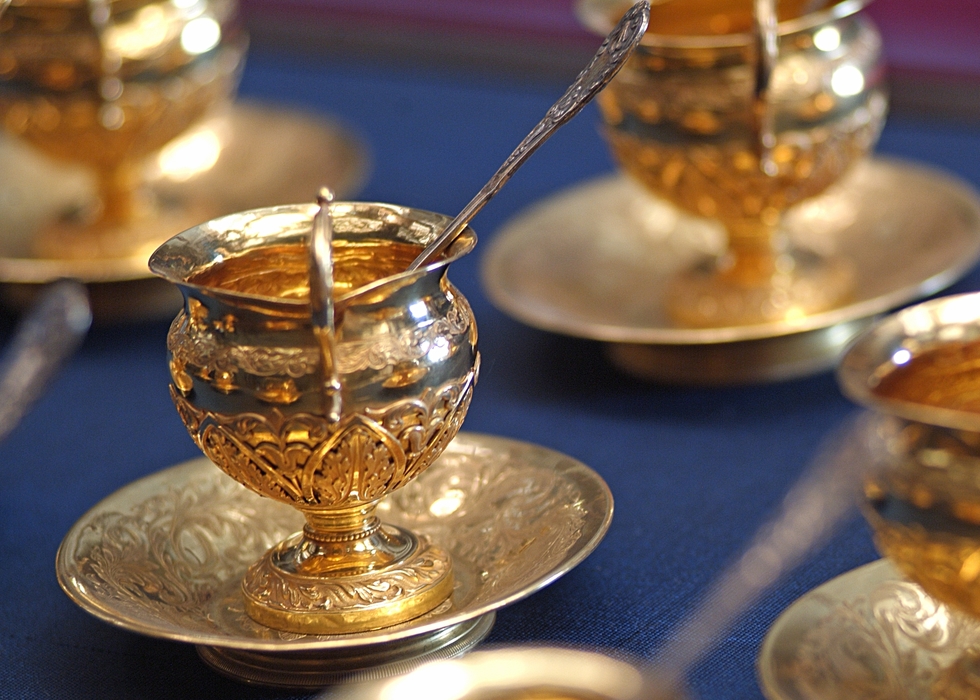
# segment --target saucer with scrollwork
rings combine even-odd
[[[410,670],[425,661],[456,656],[473,647],[489,633],[496,610],[532,594],[576,566],[599,544],[611,521],[613,500],[605,481],[581,462],[543,447],[497,437],[461,432],[432,466],[414,481],[387,497],[377,509],[386,522],[409,528],[451,551],[456,586],[449,600],[423,616],[389,628],[349,634],[299,635],[260,626],[245,613],[241,582],[246,568],[275,543],[303,526],[303,516],[291,507],[254,494],[218,470],[207,459],[197,459],[145,477],[110,495],[85,514],[65,536],[56,558],[59,583],[73,601],[98,618],[128,630],[160,638],[195,644],[203,660],[221,673],[249,682],[284,687],[315,687],[342,681],[385,677]]]
[[[978,697],[980,690],[980,668],[976,654],[980,646],[980,621],[938,602],[900,574],[887,560],[880,560],[848,572],[816,588],[791,605],[772,626],[762,646],[758,663],[759,682],[768,700],[955,700]]]

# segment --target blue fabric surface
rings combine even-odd
[[[770,386],[710,390],[656,387],[624,377],[605,364],[600,344],[550,335],[515,323],[488,304],[478,282],[478,259],[496,229],[524,206],[577,181],[613,168],[596,130],[597,114],[589,109],[550,141],[473,223],[485,245],[455,265],[450,275],[471,302],[480,325],[483,371],[465,428],[540,443],[588,463],[606,479],[616,498],[616,514],[608,536],[593,555],[554,585],[500,612],[491,643],[548,642],[591,646],[645,656],[660,646],[674,624],[777,504],[823,439],[853,411],[829,374]],[[284,695],[240,685],[207,670],[190,646],[145,638],[104,624],[75,607],[58,588],[52,563],[60,540],[75,521],[98,500],[135,479],[198,454],[177,417],[166,390],[165,323],[95,331],[48,394],[0,449],[0,696],[56,698],[258,698]],[[242,96],[299,106],[334,115],[357,129],[373,149],[374,172],[361,198],[407,204],[449,213],[459,210],[561,92],[562,85],[498,83],[472,77],[391,71],[361,66],[304,63],[270,56],[253,56],[244,76]],[[694,674],[694,687],[705,699],[760,698],[753,665],[764,633],[781,611],[805,590],[876,557],[866,526],[856,519],[748,614]],[[980,130],[894,121],[887,126],[880,151],[934,163],[980,186]],[[980,275],[975,270],[955,291],[980,289]]]

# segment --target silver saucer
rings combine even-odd
[[[942,289],[967,272],[980,256],[980,200],[969,186],[929,168],[876,157],[862,163],[826,193],[797,207],[786,215],[786,227],[796,243],[822,253],[839,253],[854,262],[857,287],[847,306],[793,321],[711,329],[680,328],[670,322],[662,305],[665,283],[673,273],[721,251],[725,236],[717,223],[683,214],[622,175],[601,177],[557,194],[516,217],[491,242],[483,261],[483,280],[489,296],[497,306],[520,321],[548,331],[607,342],[611,360],[635,374],[659,381],[712,384],[781,379],[815,372],[832,366],[843,346],[877,314]]]
[[[386,521],[429,536],[452,552],[456,587],[450,600],[421,618],[394,627],[348,635],[306,636],[277,631],[258,625],[244,614],[240,582],[247,567],[272,545],[303,526],[298,511],[249,492],[202,458],[161,471],[124,487],[88,511],[67,534],[57,554],[57,578],[69,597],[85,610],[107,622],[138,633],[198,645],[202,658],[222,673],[250,682],[291,687],[312,687],[354,679],[377,678],[408,670],[427,660],[460,654],[484,638],[492,625],[494,611],[532,594],[576,566],[599,544],[611,521],[613,502],[607,486],[595,472],[575,460],[546,448],[496,437],[461,433],[427,472],[383,502],[378,513]]]
[[[191,225],[243,209],[312,200],[320,186],[330,186],[338,196],[352,195],[362,186],[369,168],[365,146],[348,129],[329,119],[279,107],[247,103],[236,103],[187,131],[146,162],[144,184],[158,202],[161,220],[173,220],[179,229],[167,233],[159,242]],[[39,228],[65,211],[84,209],[95,197],[94,177],[84,169],[55,162],[17,140],[0,135],[0,225],[0,304],[19,309],[30,303],[38,286],[66,276],[88,283],[97,320],[113,321],[174,315],[181,297],[173,286],[150,275],[146,261],[155,244],[118,256],[38,257],[32,246]]]
[[[768,700],[933,700],[939,687],[949,688],[963,668],[964,652],[980,643],[980,622],[931,598],[917,585],[902,577],[887,560],[879,560],[833,579],[801,597],[778,618],[764,640],[757,666],[761,687]]]

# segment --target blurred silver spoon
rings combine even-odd
[[[91,325],[91,313],[86,289],[81,283],[71,280],[61,280],[44,289],[35,303],[18,324],[13,337],[0,358],[0,442],[14,429],[37,399],[41,396],[61,364],[77,349]]]
[[[861,414],[834,435],[821,450],[787,495],[778,514],[757,531],[748,549],[715,580],[701,604],[684,619],[663,649],[656,655],[653,674],[663,697],[684,697],[684,677],[700,657],[712,649],[732,624],[760,595],[822,543],[856,506],[864,478],[882,467],[882,450],[877,450],[869,425],[871,414]]]

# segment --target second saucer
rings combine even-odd
[[[972,267],[980,254],[980,200],[969,186],[926,167],[877,157],[858,165],[847,178],[823,195],[803,203],[787,215],[786,224],[794,241],[815,251],[840,254],[853,262],[857,287],[847,303],[831,311],[774,323],[716,328],[682,328],[669,321],[663,305],[666,282],[673,273],[723,249],[724,236],[717,224],[681,213],[619,174],[600,178],[558,194],[516,217],[492,241],[483,262],[483,278],[488,294],[499,308],[529,325],[557,333],[607,342],[612,362],[643,378],[676,383],[725,384],[784,379],[830,368],[843,346],[876,315],[946,287]]]

